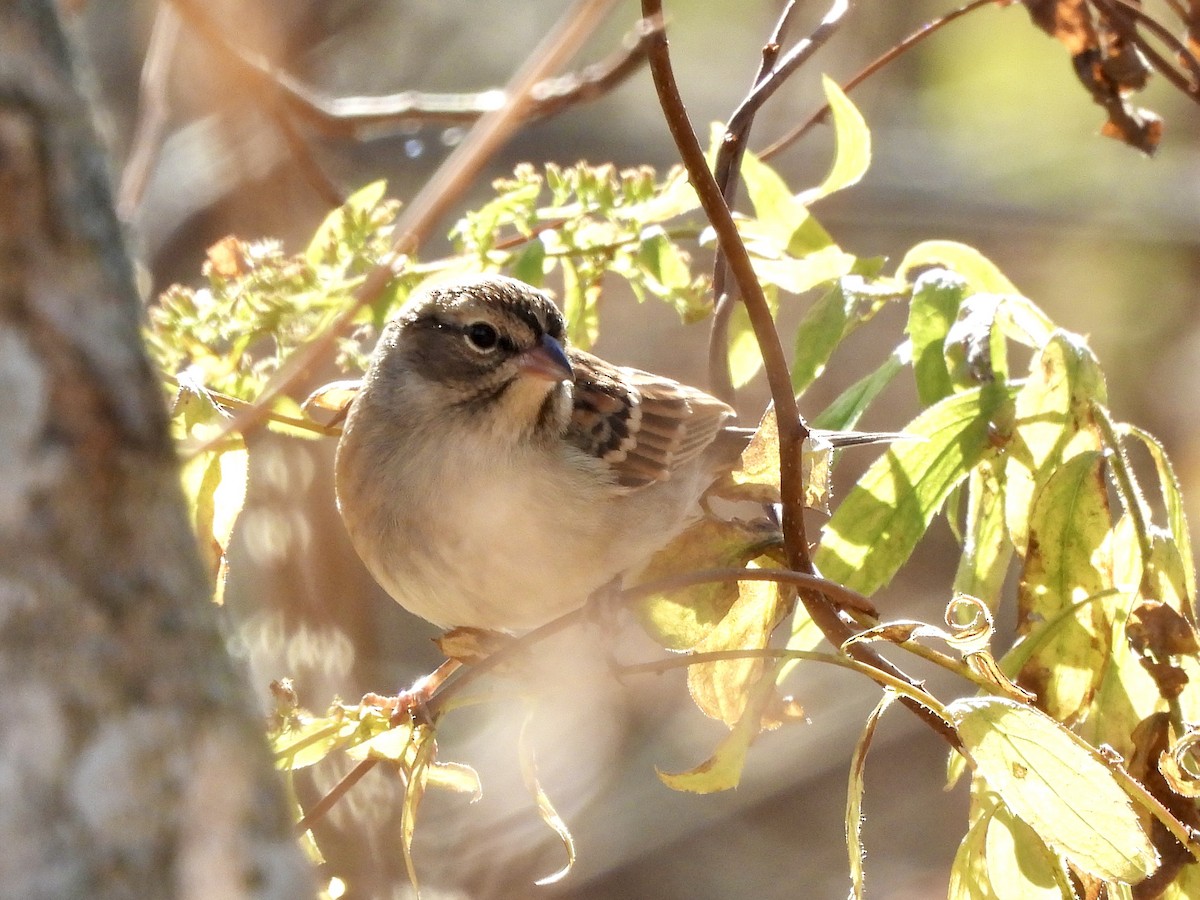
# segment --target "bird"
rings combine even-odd
[[[569,344],[563,315],[548,294],[514,278],[488,274],[457,279],[419,290],[384,328],[361,382],[353,384],[335,459],[336,502],[353,546],[376,581],[406,610],[443,629],[465,628],[517,634],[531,630],[581,606],[597,591],[638,568],[702,515],[700,498],[719,476],[734,467],[753,430],[736,427],[733,407],[703,391],[657,374],[614,364]],[[877,442],[894,434],[833,432],[845,443]]]

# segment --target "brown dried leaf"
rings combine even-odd
[[[459,627],[449,631],[434,640],[440,651],[449,659],[453,659],[466,664],[476,664],[510,646],[514,640],[512,636],[498,632],[468,627]]]
[[[235,279],[243,276],[251,270],[246,242],[230,234],[212,245],[206,251],[207,261],[203,270],[206,277],[213,275],[226,279]]]

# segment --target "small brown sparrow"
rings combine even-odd
[[[735,410],[710,395],[667,378],[614,364],[566,345],[564,318],[547,295],[517,280],[490,275],[439,286],[415,296],[386,327],[350,407],[336,455],[336,485],[339,508],[355,548],[376,580],[407,610],[437,625],[513,632],[531,629],[583,604],[594,591],[642,564],[701,515],[698,500],[719,475],[733,467],[751,432],[729,426]]]

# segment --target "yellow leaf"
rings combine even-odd
[[[772,523],[764,520],[749,522],[705,518],[691,526],[655,556],[637,578],[635,584],[644,584],[677,575],[717,567],[741,568],[749,561],[779,542],[778,531]],[[720,623],[738,597],[738,586],[734,581],[708,583],[651,596],[633,606],[645,630],[665,647],[672,649],[688,649],[697,645]]]
[[[979,775],[1017,817],[1027,823],[1044,843],[1084,872],[1104,880],[1131,883],[1141,881],[1157,868],[1159,856],[1144,832],[1129,799],[1107,767],[1096,758],[1096,752],[1059,723],[1034,708],[999,698],[957,699],[947,710]]]
[[[767,647],[772,632],[788,605],[780,597],[778,587],[774,582],[744,581],[737,584],[738,598],[718,625],[695,647],[695,652],[754,649]],[[750,690],[763,676],[765,661],[760,658],[745,658],[695,664],[688,667],[688,687],[694,701],[705,715],[724,722],[731,727],[741,719],[746,710]],[[758,568],[752,563],[747,568]]]
[[[562,843],[566,856],[566,862],[559,870],[536,881],[538,886],[552,884],[561,880],[569,874],[576,860],[576,853],[572,835],[541,786],[538,774],[535,750],[529,734],[533,713],[530,708],[522,725],[518,746],[522,777],[527,789],[533,797],[540,816],[545,824],[553,830]]]
[[[1027,555],[1018,591],[1018,632],[1037,647],[1020,668],[1019,684],[1039,696],[1039,706],[1059,721],[1072,722],[1091,699],[1110,651],[1110,620],[1104,600],[1113,584],[1111,554],[1107,540],[1111,524],[1106,484],[1102,472],[1103,456],[1094,451],[1076,456],[1049,476],[1031,508]]]

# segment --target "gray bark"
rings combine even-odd
[[[160,389],[140,346],[139,303],[131,267],[112,208],[108,175],[87,103],[78,90],[88,76],[59,19],[71,17],[49,0],[0,0],[0,897],[88,897],[293,898],[312,895],[311,875],[295,842],[249,693],[225,650],[186,514]]]

